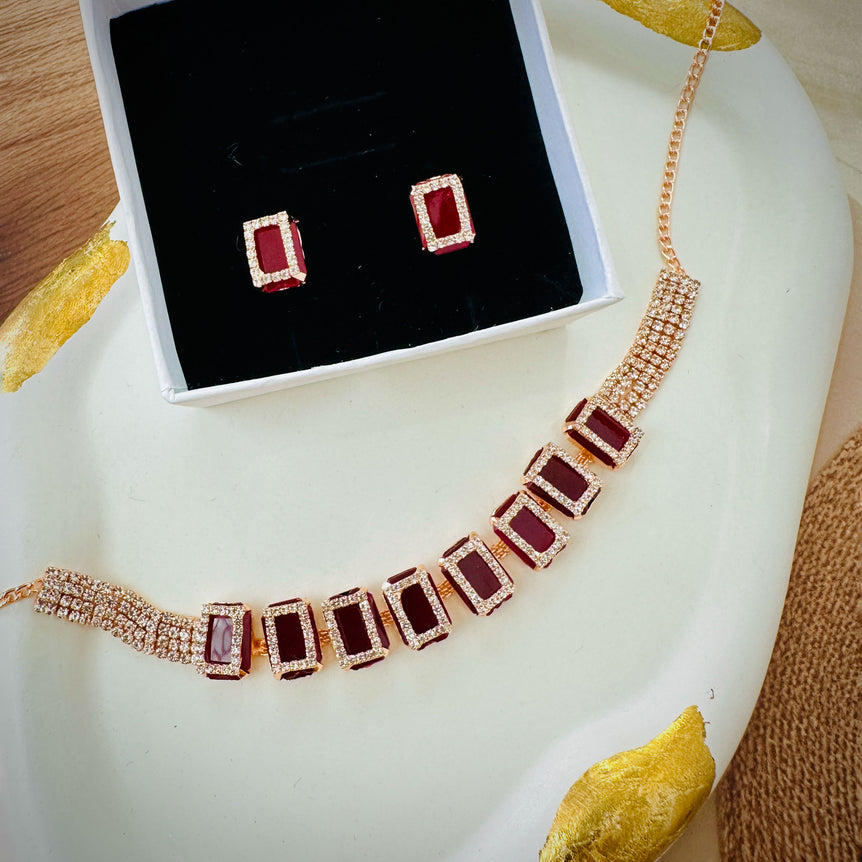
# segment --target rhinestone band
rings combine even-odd
[[[192,638],[198,619],[163,611],[150,604],[131,591],[75,572],[50,567],[44,574],[42,586],[35,601],[34,611],[103,629],[139,651],[185,664],[192,664]]]
[[[637,331],[634,342],[622,361],[604,381],[597,394],[599,399],[616,408],[631,421],[636,417],[657,390],[660,383],[676,357],[689,325],[700,282],[664,268],[659,276],[648,306]]]

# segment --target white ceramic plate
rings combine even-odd
[[[385,662],[356,674],[329,667],[311,679],[276,683],[261,660],[243,683],[209,682],[183,667],[141,655],[105,634],[35,614],[22,602],[0,614],[0,846],[9,862],[239,858],[512,860],[536,857],[564,790],[595,760],[647,741],[693,702],[702,709],[720,774],[742,734],[765,671],[782,604],[797,522],[849,284],[850,234],[845,200],[822,130],[797,83],[769,43],[711,59],[690,121],[674,218],[676,245],[689,271],[704,282],[693,325],[675,368],[639,422],[647,434],[631,464],[612,476],[563,556],[541,574],[512,563],[517,596],[490,619],[476,619],[450,602],[456,629],[448,641],[417,654],[397,645]],[[571,120],[583,151],[626,300],[562,329],[208,409],[177,409],[159,397],[134,279],[124,276],[87,326],[18,394],[1,399],[2,572],[11,587],[55,563],[129,586],[161,607],[192,614],[206,601],[242,600],[255,608],[300,594],[316,600],[360,583],[376,588],[387,576],[420,562],[431,566],[444,548],[473,528],[488,534],[486,516],[516,488],[521,470],[581,396],[590,394],[627,349],[658,270],[653,217],[667,132],[691,51],[589,0],[545,4]]]

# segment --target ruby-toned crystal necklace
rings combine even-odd
[[[699,284],[685,273],[670,242],[670,216],[679,157],[687,116],[719,23],[724,0],[713,0],[709,16],[679,99],[670,136],[658,210],[658,240],[665,262],[630,350],[592,397],[581,400],[566,419],[562,431],[573,445],[570,450],[551,442],[537,452],[521,477],[522,489],[504,501],[489,520],[497,541],[490,545],[475,532],[456,541],[437,562],[445,579],[437,582],[421,564],[388,578],[380,588],[387,608],[380,610],[370,590],[357,586],[321,602],[324,627],[319,629],[311,603],[299,597],[270,604],[261,615],[264,638],[253,637],[251,609],[240,603],[205,603],[198,618],[160,610],[129,590],[83,574],[49,567],[42,577],[0,596],[0,607],[35,594],[35,611],[106,630],[141,652],[191,665],[211,679],[240,679],[251,670],[252,656],[267,654],[275,677],[290,680],[316,673],[322,666],[322,646],[329,642],[342,669],[360,669],[384,659],[390,643],[386,627],[393,627],[407,646],[417,651],[449,637],[453,624],[442,600],[457,595],[475,615],[488,616],[514,595],[514,582],[501,562],[510,551],[531,569],[544,569],[566,546],[569,536],[557,518],[581,519],[597,496],[602,484],[592,468],[596,463],[614,469],[624,465],[644,434],[633,422],[655,392],[678,353],[690,321]]]

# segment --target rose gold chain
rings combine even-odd
[[[6,591],[0,598],[0,608],[6,607],[5,606],[30,597],[38,593],[42,586],[42,579],[39,578],[31,582]]]
[[[668,145],[658,211],[658,239],[662,254],[669,267],[681,275],[687,275],[678,259],[671,240],[670,224],[674,189],[677,176],[680,153],[688,114],[712,45],[713,40],[723,11],[724,0],[713,0],[708,19],[695,55],[690,66],[676,109]]]

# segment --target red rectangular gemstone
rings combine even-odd
[[[431,643],[440,641],[448,637],[451,625],[451,619],[427,570],[423,567],[414,567],[389,578],[383,585],[384,596],[402,640],[413,649],[421,650]]]
[[[274,619],[280,658],[284,662],[290,662],[305,659],[307,655],[304,634],[299,616],[295,614],[282,614]]]
[[[628,457],[642,435],[639,429],[630,429],[613,415],[595,403],[583,398],[566,419],[565,432],[581,446],[602,462],[611,467],[620,466]],[[605,445],[600,445],[585,433],[585,429]]]
[[[267,607],[262,617],[263,630],[273,672],[281,679],[290,680],[310,675],[321,668],[321,651],[318,633],[311,607],[304,599],[296,598],[272,604]],[[310,639],[306,639],[306,626],[310,627]]]
[[[460,177],[453,173],[430,178],[412,187],[410,198],[423,247],[437,256],[469,246],[475,239],[475,232]]]
[[[424,197],[425,203],[433,230],[439,239],[461,232],[461,222],[453,190],[450,185],[445,187],[428,192]]]
[[[617,451],[621,451],[630,438],[630,432],[623,425],[599,407],[595,407],[585,423],[587,427]]]
[[[585,466],[577,463],[564,451],[554,444],[550,443],[536,453],[525,471],[522,482],[532,495],[548,503],[569,517],[582,517],[588,510],[600,490],[600,484],[594,473]]]
[[[243,228],[247,256],[253,283],[264,292],[273,292],[297,286],[305,282],[307,271],[301,238],[297,224],[285,211],[245,222]]]
[[[280,224],[271,224],[256,230],[254,235],[259,265],[262,271],[266,273],[280,272],[289,266],[285,249]]]
[[[522,508],[510,521],[511,528],[539,553],[546,551],[553,543],[555,536],[554,532],[528,509]]]
[[[527,508],[521,508],[510,522],[511,529],[516,533],[531,547],[538,553],[544,552],[554,543],[554,532]],[[528,565],[533,566],[531,559],[513,539],[502,531],[494,530],[500,538]],[[517,496],[513,494],[495,510],[494,517],[501,518],[514,502]]]
[[[489,615],[513,595],[514,585],[511,578],[490,550],[474,532],[468,537],[462,538],[444,553],[438,564],[455,591],[474,614]]]
[[[530,497],[523,492],[516,495],[511,495],[495,512],[491,519],[491,524],[495,532],[523,562],[533,568],[546,568],[565,546],[568,540],[568,533]]]
[[[463,575],[482,599],[486,600],[492,597],[500,588],[500,581],[498,577],[484,559],[474,550],[463,557],[458,564]]]
[[[368,592],[359,588],[353,588],[331,598],[327,604],[334,603],[330,610],[333,622],[336,627],[342,650],[339,659],[342,666],[352,669],[361,669],[385,658],[390,642],[378,610],[373,596]],[[371,616],[371,627],[367,624],[363,608],[366,602]],[[363,659],[364,654],[369,654],[371,658]]]

